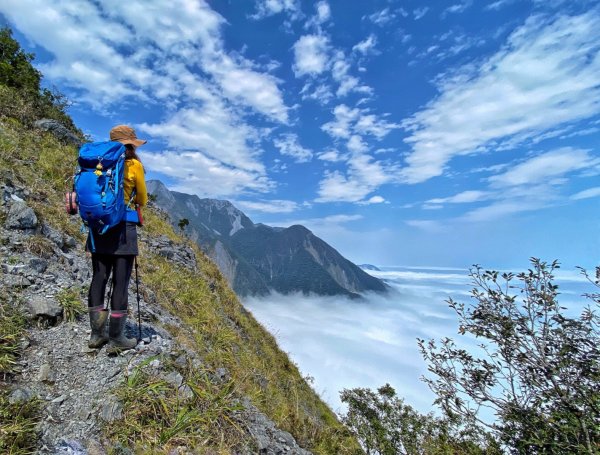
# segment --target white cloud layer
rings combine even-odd
[[[507,46],[474,71],[469,67],[451,77],[442,78],[439,83],[440,95],[423,109],[404,121],[403,125],[411,133],[405,141],[413,147],[400,177],[407,183],[419,183],[442,174],[448,162],[455,156],[472,154],[507,146],[514,147],[550,130],[600,113],[600,16],[593,11],[576,17],[561,16],[553,20],[540,16],[533,16],[510,36]]]
[[[264,326],[273,334],[284,351],[289,352],[303,374],[314,377],[316,389],[336,412],[344,411],[338,394],[343,388],[364,387],[375,389],[389,382],[407,403],[423,413],[432,412],[434,395],[419,378],[424,375],[429,375],[426,364],[418,350],[416,338],[430,339],[453,338],[465,349],[473,353],[482,340],[457,335],[458,323],[456,315],[447,305],[446,298],[451,297],[460,302],[468,302],[472,284],[467,271],[430,267],[417,268],[399,267],[371,273],[390,282],[394,292],[388,296],[368,295],[362,302],[341,297],[328,297],[293,295],[274,295],[264,298],[247,298],[243,303]],[[560,270],[554,282],[561,288],[560,302],[576,314],[583,310],[586,300],[580,297],[590,286],[582,280],[581,274],[573,270]]]

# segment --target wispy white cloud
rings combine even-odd
[[[340,104],[334,108],[333,112],[335,119],[322,125],[322,130],[326,132],[334,138],[339,139],[349,139],[353,134],[364,135],[371,135],[380,140],[395,129],[400,128],[399,124],[393,123],[370,113],[367,109],[351,108],[344,104]]]
[[[421,230],[429,232],[434,233],[440,232],[444,230],[444,226],[441,222],[434,220],[414,219],[410,219],[404,221],[406,225],[417,228]]]
[[[570,196],[570,199],[575,200],[579,200],[597,197],[600,197],[600,187],[593,187],[585,190],[583,190]]]
[[[315,7],[317,12],[317,13],[316,17],[319,24],[321,24],[327,21],[331,18],[331,10],[329,5],[327,1],[322,0],[317,3]]]
[[[298,163],[310,161],[313,155],[312,151],[301,146],[297,135],[292,133],[287,133],[280,136],[273,141],[274,144],[279,150],[282,155],[291,156]]]
[[[189,159],[211,168],[196,173],[209,175],[213,180],[212,187],[221,189],[219,195],[227,195],[224,191],[265,190],[272,186],[259,159],[261,151],[254,146],[259,130],[244,120],[246,114],[259,113],[268,121],[288,123],[288,111],[277,79],[253,62],[238,54],[226,51],[221,34],[226,21],[204,1],[175,0],[171,2],[135,2],[78,0],[71,2],[32,0],[8,0],[0,5],[0,11],[32,42],[44,48],[51,58],[40,68],[49,79],[62,83],[79,102],[104,110],[121,103],[137,103],[166,107],[164,121],[143,123],[138,129],[165,141],[173,151],[149,157],[146,164],[151,170],[184,180],[178,183],[195,192],[190,182],[198,176],[173,172],[163,158],[179,150],[185,151]],[[241,175],[237,184],[230,181],[237,171]],[[205,191],[206,185],[200,181],[197,191]]]
[[[258,159],[258,152],[248,145],[248,140],[254,133],[251,128],[237,121],[218,98],[214,97],[206,100],[202,107],[181,109],[167,120],[160,123],[143,123],[138,126],[139,131],[146,133],[156,138],[163,138],[172,149],[190,150],[195,149],[217,161],[229,166],[255,172],[264,173],[264,168]]]
[[[600,111],[600,59],[589,57],[597,54],[600,47],[600,16],[596,10],[577,16],[561,16],[552,20],[542,16],[531,17],[510,36],[507,46],[475,70],[470,66],[450,78],[446,77],[439,82],[440,95],[425,108],[404,121],[403,125],[411,134],[405,141],[413,147],[406,160],[407,166],[402,172],[402,179],[408,183],[417,183],[442,174],[448,162],[455,156],[472,154],[498,148],[508,139],[520,135],[520,143],[561,125],[590,117]]]
[[[355,215],[341,214],[328,215],[330,216],[314,218],[290,219],[274,223],[269,223],[271,224],[284,227],[288,227],[294,225],[302,225],[313,231],[319,231],[323,229],[333,229],[341,227],[346,224],[363,219],[363,215],[353,214]]]
[[[255,13],[249,17],[256,20],[282,13],[287,13],[293,21],[301,17],[301,9],[299,0],[256,0],[256,13]]]
[[[374,199],[367,199],[368,195],[384,184],[389,183],[393,180],[392,176],[394,172],[381,162],[374,160],[371,156],[366,153],[355,153],[346,161],[347,169],[345,173],[338,171],[331,172],[326,171],[324,177],[319,183],[318,198],[315,199],[316,202],[333,202],[338,201],[343,202],[364,203],[370,201],[373,203],[379,203],[378,198]]]
[[[414,10],[413,11],[413,15],[415,19],[415,20],[419,20],[425,16],[428,12],[430,8],[428,7],[421,7]]]
[[[335,162],[345,161],[348,158],[343,154],[341,154],[338,150],[334,149],[330,149],[325,151],[318,154],[317,158],[324,161]]]
[[[397,17],[389,7],[374,13],[368,16],[367,16],[370,21],[379,26],[384,26],[393,21]]]
[[[471,0],[464,0],[460,2],[452,5],[448,7],[445,11],[445,13],[461,13],[465,11],[472,5],[473,1]]]
[[[371,34],[364,40],[360,42],[353,46],[353,51],[356,51],[364,55],[375,52],[376,51],[375,47],[377,44],[377,39],[375,35]]]
[[[600,175],[600,158],[594,156],[587,150],[564,147],[531,156],[523,160],[517,160],[497,168],[498,173],[486,179],[489,185],[485,189],[465,191],[452,196],[429,199],[423,205],[423,209],[441,209],[446,204],[467,204],[479,203],[478,207],[468,210],[454,221],[484,222],[520,213],[541,209],[568,202],[568,199],[575,200],[596,196],[597,189],[593,188],[570,196],[565,196],[564,191],[575,178],[585,178],[595,175]]]
[[[290,213],[296,211],[299,206],[295,201],[285,200],[236,200],[232,203],[243,210],[251,212],[274,213]]]
[[[485,6],[485,9],[497,11],[506,6],[518,0],[497,0]]]
[[[324,83],[314,84],[313,81],[307,81],[303,87],[300,93],[304,101],[308,99],[316,101],[321,105],[325,105],[332,101],[334,97],[330,87]]]
[[[443,198],[436,198],[430,199],[425,202],[428,204],[443,204],[450,203],[455,204],[466,203],[470,203],[477,202],[489,198],[490,193],[486,191],[476,190],[468,190],[449,197]]]
[[[387,203],[387,201],[382,196],[378,195],[375,195],[370,198],[362,203],[362,204],[366,205],[375,204]]]
[[[584,170],[600,166],[600,158],[596,158],[591,155],[588,150],[574,149],[571,147],[565,147],[541,154],[520,163],[512,167],[502,174],[498,174],[489,178],[492,187],[500,188],[504,187],[524,185],[530,185],[542,183],[550,184],[555,183],[559,184],[564,182],[563,178],[568,174],[575,171]]]
[[[322,73],[328,69],[329,61],[328,56],[330,49],[328,38],[326,36],[318,34],[303,35],[294,45],[294,71],[297,77],[308,75],[317,75]]]
[[[175,191],[207,197],[222,197],[243,194],[249,192],[267,192],[275,188],[275,183],[258,170],[246,169],[226,166],[221,162],[197,151],[184,151],[179,150],[154,153],[140,152],[144,166],[175,181],[169,188]]]
[[[359,203],[381,203],[377,198],[366,199],[370,194],[382,185],[393,181],[398,171],[395,165],[378,161],[368,153],[370,146],[364,138],[379,140],[400,126],[370,113],[367,109],[351,108],[341,103],[333,109],[335,119],[322,125],[322,130],[326,132],[336,140],[345,140],[349,153],[345,162],[347,168],[344,172],[338,171],[325,173],[324,178],[320,181],[317,202],[324,202],[341,201]]]

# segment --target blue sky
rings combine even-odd
[[[140,153],[149,177],[162,179],[172,189],[205,197],[228,199],[256,221],[278,226],[302,223],[352,260],[383,265],[426,265],[466,267],[474,263],[503,268],[526,266],[529,256],[589,267],[600,263],[599,218],[600,174],[600,2],[579,0],[415,1],[319,1],[275,0],[237,1],[1,0],[0,13],[25,48],[36,53],[36,62],[48,85],[55,85],[75,102],[70,111],[78,125],[95,139],[104,140],[113,124],[129,123],[149,142]]]

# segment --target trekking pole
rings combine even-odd
[[[113,287],[114,280],[114,276],[112,276],[112,271],[110,275],[109,273],[109,278],[110,282],[106,305],[105,309],[108,310],[111,308],[111,302]]]
[[[139,286],[138,265],[137,260],[137,256],[134,256],[135,265],[136,281],[136,290],[137,300],[138,322],[138,342],[142,340],[141,321],[140,305]]]

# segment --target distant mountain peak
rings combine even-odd
[[[170,191],[159,181],[153,180],[148,182],[148,191],[156,196],[156,204],[168,213],[173,224],[177,226],[179,219],[188,218],[189,224],[184,230],[214,261],[239,295],[264,294],[274,291],[282,293],[297,292],[331,295],[340,294],[357,296],[366,291],[386,291],[387,287],[382,281],[368,274],[342,256],[334,249],[304,226],[297,224],[285,228],[269,226],[261,223],[255,224],[229,201],[205,198],[194,195]]]

